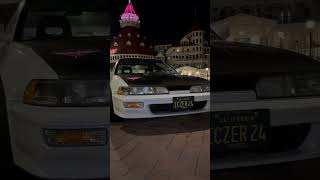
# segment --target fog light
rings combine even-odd
[[[125,108],[143,108],[144,107],[144,103],[142,102],[125,102],[124,104]]]
[[[102,128],[100,129],[70,129],[72,130],[45,129],[44,132],[45,139],[48,145],[51,146],[102,146],[107,144],[107,130]]]

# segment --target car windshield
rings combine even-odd
[[[4,33],[9,33],[5,31],[7,31],[7,27],[9,23],[17,9],[18,5],[18,3],[11,3],[1,4],[0,2],[0,10],[1,14],[0,19],[0,35]]]
[[[110,31],[109,14],[108,15],[107,5],[106,1],[97,0],[93,0],[92,4],[96,3],[95,5],[91,5],[91,3],[85,3],[84,0],[70,0],[66,1],[56,0],[58,1],[48,3],[46,0],[44,4],[44,2],[35,0],[31,4],[24,21],[22,31],[20,35],[21,41],[43,39],[60,38],[102,36],[108,36]]]
[[[116,74],[141,74],[160,73],[164,73],[177,74],[178,72],[174,69],[168,65],[159,60],[141,59],[122,59],[121,61],[120,59],[117,65]]]

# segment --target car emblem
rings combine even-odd
[[[77,59],[87,55],[97,53],[101,51],[99,50],[80,50],[76,51],[72,51],[60,52],[55,52],[52,54],[64,56],[71,57],[75,59]]]

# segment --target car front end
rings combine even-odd
[[[109,151],[108,132],[109,128],[106,122],[108,118],[108,114],[109,109],[105,107],[71,107],[67,108],[61,107],[45,107],[28,105],[16,102],[10,102],[8,105],[8,115],[11,122],[11,131],[14,132],[12,137],[13,147],[13,152],[15,164],[34,176],[49,179],[84,179],[105,178],[109,178]]]
[[[111,96],[109,92],[108,51],[109,42],[106,36],[109,28],[105,20],[108,16],[106,7],[100,6],[102,8],[92,7],[87,10],[86,1],[77,1],[79,6],[76,14],[66,13],[73,10],[70,6],[64,11],[64,1],[50,3],[59,4],[58,10],[52,6],[48,9],[47,3],[29,4],[38,1],[28,1],[18,19],[16,36],[12,42],[8,42],[5,49],[6,56],[2,58],[0,72],[6,99],[6,108],[9,125],[13,163],[17,167],[36,177],[48,179],[108,179],[110,166],[109,151],[109,133],[110,123],[109,119]],[[87,19],[86,23],[73,26],[72,21],[80,19]],[[73,31],[65,26],[69,22]],[[79,26],[83,27],[89,32],[84,32]],[[109,4],[99,1],[104,6]],[[100,24],[92,26],[91,22]]]
[[[241,44],[232,44],[217,42],[216,51],[224,51],[216,59],[224,57],[224,62],[219,60],[216,64],[216,73],[212,83],[211,104],[211,168],[215,170],[272,164],[316,158],[320,156],[320,144],[317,138],[319,134],[320,122],[319,118],[320,112],[319,84],[320,76],[318,70],[320,66],[318,62],[310,58],[284,50]],[[241,53],[250,54],[248,48],[256,51],[256,56],[249,56]],[[221,50],[219,43],[226,45]]]
[[[173,116],[209,112],[210,108],[210,88],[209,81],[200,78],[181,75],[174,72],[174,70],[170,69],[171,72],[162,72],[118,74],[111,75],[111,84],[113,104],[114,113],[118,116],[125,119],[144,118],[149,118]],[[133,66],[153,66],[158,63],[165,67],[167,66],[159,61],[151,60],[126,59],[120,62],[120,63],[124,62],[134,64]],[[121,71],[121,67],[127,67],[117,63],[118,71]]]
[[[121,117],[129,119],[134,118],[150,118],[159,117],[174,116],[191,114],[209,112],[209,100],[210,94],[209,92],[203,93],[191,93],[187,90],[184,91],[171,91],[167,94],[155,95],[129,95],[131,96],[120,95],[114,96],[113,100],[115,113]],[[182,105],[175,105],[179,103]]]

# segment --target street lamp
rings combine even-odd
[[[209,68],[205,68],[207,76],[207,79],[209,79]]]
[[[305,25],[309,32],[309,56],[313,56],[312,55],[313,41],[312,32],[316,24],[315,21],[311,20],[310,20],[308,21],[307,21]]]

